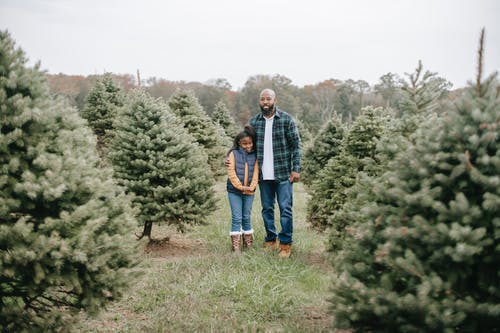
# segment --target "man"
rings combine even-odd
[[[279,256],[285,258],[290,257],[293,238],[293,183],[299,181],[301,168],[301,144],[296,124],[290,115],[276,107],[276,93],[270,89],[264,89],[260,94],[259,104],[262,111],[250,120],[250,125],[254,127],[256,134],[256,153],[260,170],[259,186],[262,208],[262,215],[266,232],[264,246],[269,249],[280,249]],[[281,231],[278,235],[275,226],[274,211],[276,197],[280,211],[280,219]]]

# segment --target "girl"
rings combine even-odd
[[[251,210],[254,198],[254,194],[259,178],[258,164],[254,150],[255,131],[252,126],[247,125],[234,139],[233,147],[229,150],[228,155],[229,163],[227,169],[228,176],[227,185],[228,196],[231,209],[232,219],[230,235],[231,237],[232,250],[238,252],[241,250],[241,236],[243,233],[243,242],[246,247],[251,247],[253,242],[253,230],[251,226]]]

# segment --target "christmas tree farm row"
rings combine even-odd
[[[334,271],[331,304],[334,317],[334,327],[362,332],[497,332],[500,325],[500,166],[500,87],[496,74],[482,79],[483,32],[480,45],[478,73],[476,79],[455,103],[442,103],[439,82],[433,73],[423,71],[421,64],[408,78],[401,92],[403,99],[396,109],[365,108],[360,115],[349,127],[335,118],[326,124],[305,153],[304,167],[305,181],[312,196],[308,208],[308,220],[315,228],[329,233]]]
[[[50,95],[43,72],[37,66],[28,69],[24,52],[17,47],[8,32],[1,31],[0,36],[0,103],[1,111],[0,152],[0,331],[5,332],[34,332],[59,331],[68,325],[80,309],[95,313],[106,303],[119,297],[134,280],[139,252],[134,231],[142,225],[143,231],[140,237],[150,237],[153,223],[171,223],[182,231],[190,224],[203,223],[207,215],[216,208],[212,184],[224,170],[222,162],[229,140],[220,124],[209,118],[191,93],[179,91],[167,101],[153,98],[139,88],[126,94],[107,76],[98,81],[88,96],[85,108],[80,113],[62,99]],[[222,104],[218,118],[224,119],[225,110]],[[223,125],[230,126],[226,119]]]

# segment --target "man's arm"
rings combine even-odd
[[[289,179],[291,183],[300,181],[301,163],[301,156],[302,154],[300,137],[297,126],[292,118],[289,125],[289,130],[287,131],[288,139],[287,137],[288,142],[288,146],[291,151],[292,167],[292,171]]]

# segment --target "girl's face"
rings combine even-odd
[[[245,137],[241,139],[240,139],[239,143],[240,147],[241,147],[248,153],[250,153],[252,151],[253,147],[253,142],[251,138],[249,137]]]

